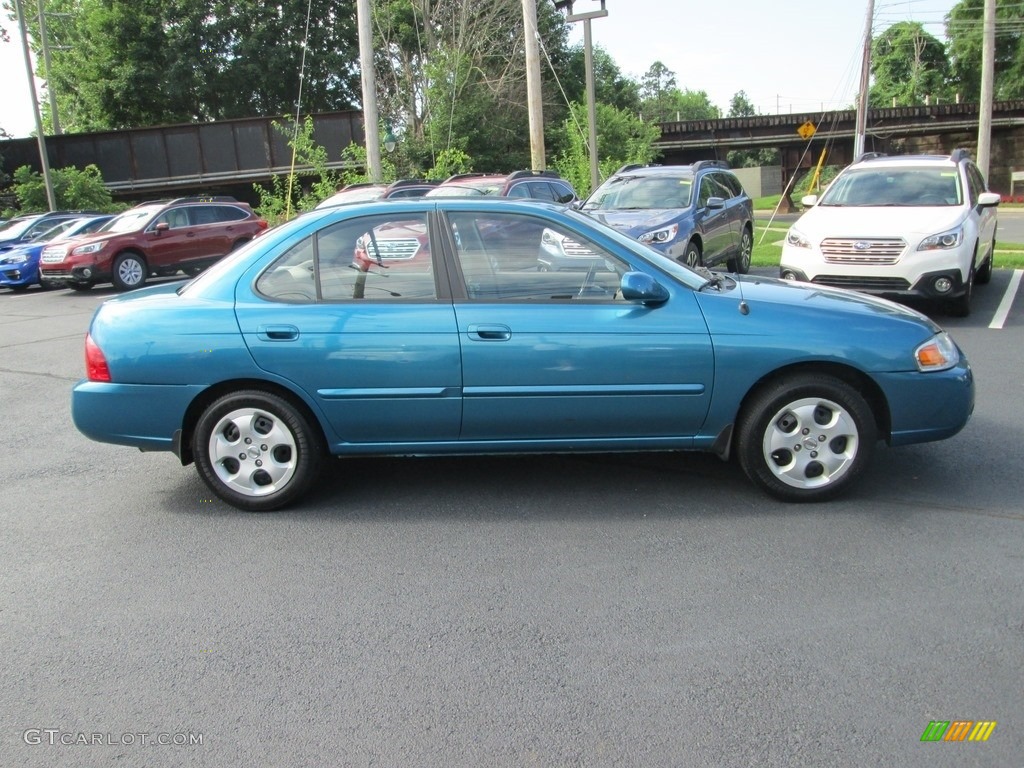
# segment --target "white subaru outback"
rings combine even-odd
[[[870,152],[842,171],[820,198],[810,195],[801,201],[809,208],[787,233],[780,264],[781,278],[846,288],[893,298],[917,297],[944,302],[952,315],[968,316],[974,283],[984,284],[990,281],[993,264],[999,194],[987,192],[984,177],[963,149],[956,150],[950,155],[886,156]]]

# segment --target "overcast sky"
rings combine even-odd
[[[760,113],[801,112],[843,108],[853,104],[857,89],[867,7],[866,0],[815,0],[811,2],[781,2],[777,0],[717,0],[706,3],[684,3],[680,0],[606,0],[607,17],[591,21],[594,45],[605,48],[626,75],[640,78],[656,60],[675,72],[680,89],[703,90],[725,113],[734,94],[742,89]],[[0,45],[0,126],[16,137],[28,136],[34,128],[26,75],[15,22],[5,22],[12,39]],[[937,39],[944,40],[944,18],[956,0],[875,0],[874,35],[899,20],[920,21]],[[598,9],[600,0],[576,0],[574,10],[579,13]],[[583,23],[573,25],[572,42],[582,41]]]

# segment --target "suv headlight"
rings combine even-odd
[[[0,259],[0,264],[8,265],[22,263],[26,261],[26,257],[23,255],[15,255]]]
[[[951,249],[958,247],[963,241],[963,225],[954,229],[927,237],[920,244],[917,249],[918,251],[927,250]]]
[[[637,239],[643,243],[664,243],[675,239],[678,231],[678,223],[673,225],[642,234]]]
[[[793,247],[804,248],[810,249],[812,246],[810,240],[795,228],[790,228],[786,237],[786,244]]]
[[[942,332],[918,347],[915,351],[915,359],[919,370],[923,372],[947,370],[957,365],[960,359],[960,353],[955,343],[947,332]]]
[[[72,249],[72,255],[84,255],[98,252],[104,248],[106,244],[106,241],[91,243]]]

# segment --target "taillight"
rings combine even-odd
[[[85,358],[87,378],[91,381],[104,382],[111,382],[112,379],[106,359],[102,351],[89,335],[87,334],[85,345]]]
[[[257,225],[259,228],[260,233],[268,229],[269,222],[264,219],[257,220]]]

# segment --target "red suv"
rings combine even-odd
[[[565,204],[569,204],[579,199],[571,184],[552,171],[521,170],[506,174],[465,173],[451,176],[439,185],[437,189],[430,191],[425,195],[429,197],[444,196],[472,196],[485,195],[515,198],[532,199]]]
[[[170,276],[181,270],[192,276],[267,229],[268,223],[254,214],[249,205],[229,197],[218,196],[143,203],[115,217],[96,233],[73,243],[57,245],[44,249],[40,259],[40,278],[78,290],[87,290],[97,283],[111,282],[118,291],[141,287],[151,275]]]

